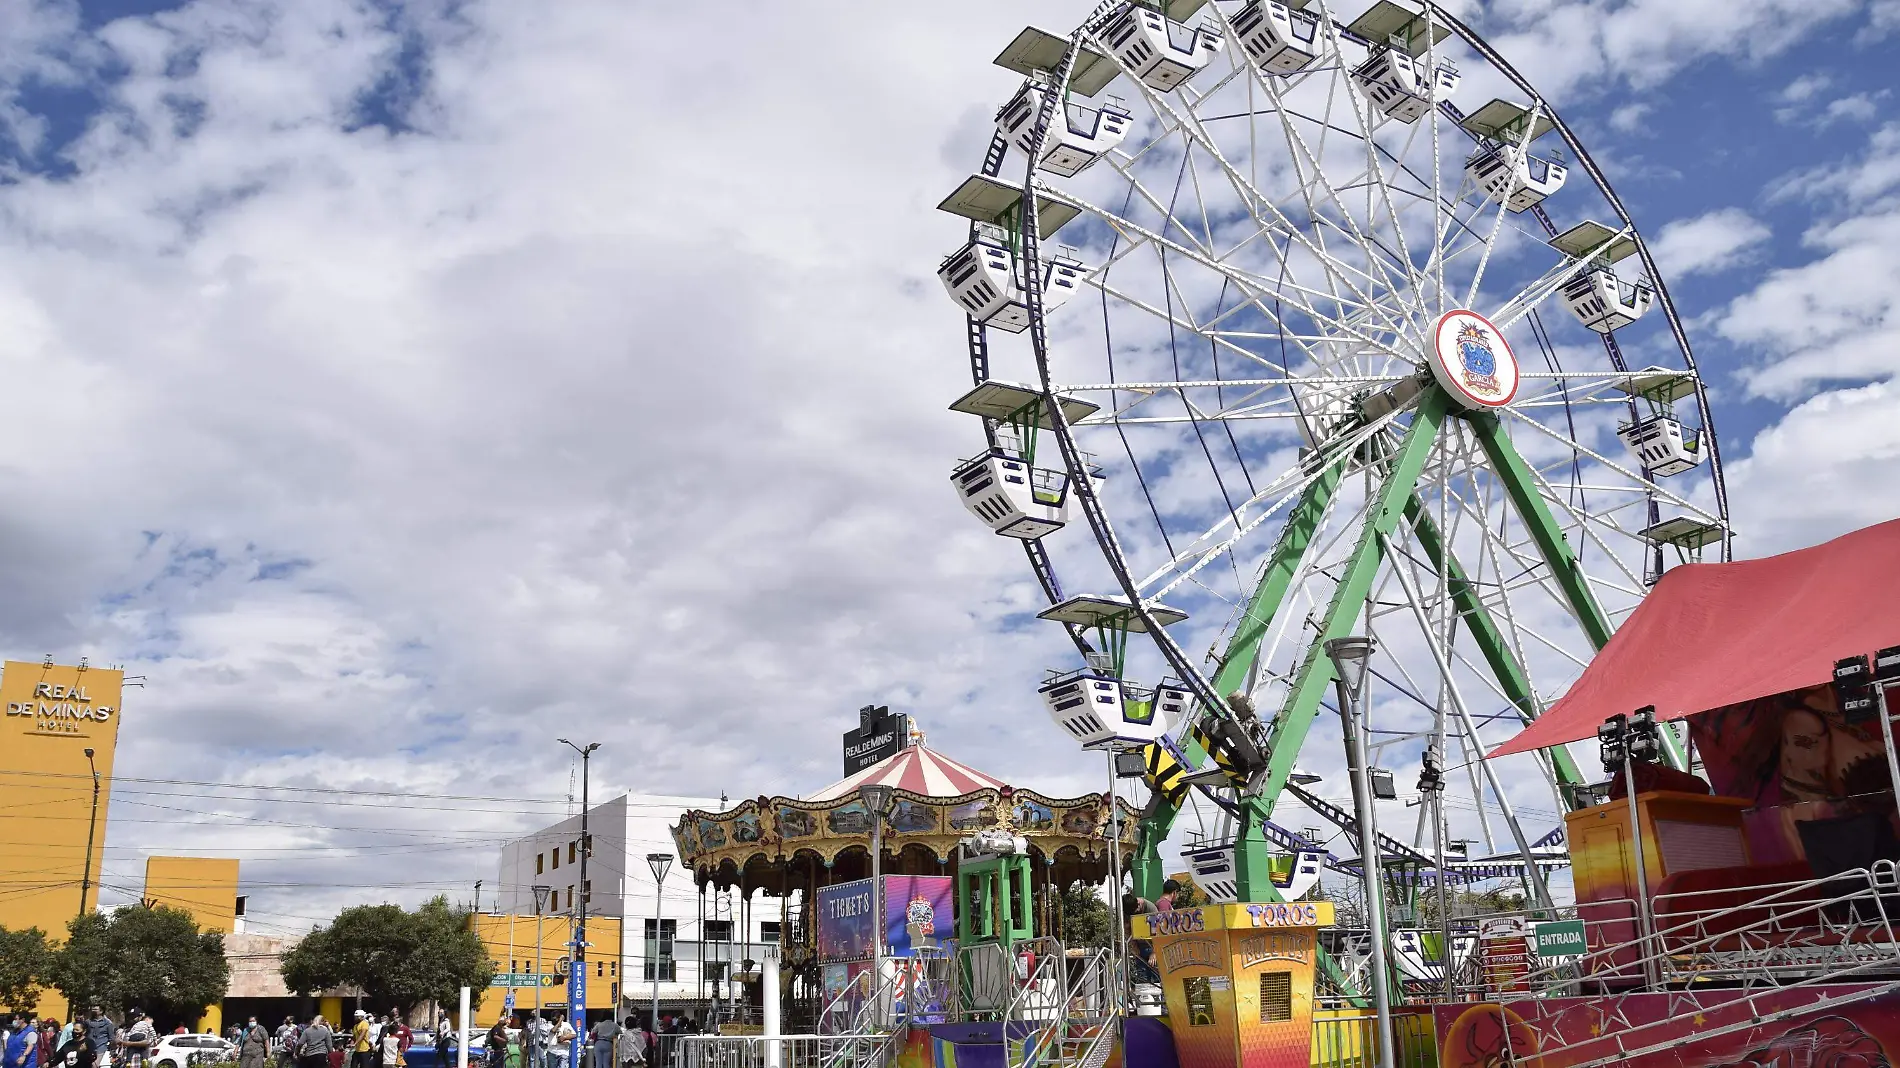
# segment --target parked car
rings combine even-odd
[[[231,1043],[214,1035],[200,1034],[162,1035],[154,1045],[148,1057],[148,1063],[154,1068],[192,1068],[235,1058],[236,1047]]]

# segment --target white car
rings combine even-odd
[[[235,1058],[236,1047],[231,1043],[214,1035],[200,1034],[162,1035],[154,1045],[148,1057],[148,1064],[155,1068],[189,1068]]]

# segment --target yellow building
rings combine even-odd
[[[237,927],[239,861],[233,859],[198,857],[147,856],[142,902],[148,907],[165,906],[189,913],[202,931],[231,935]],[[195,1030],[222,1032],[221,1005],[209,1006]]]
[[[55,941],[64,941],[70,921],[96,907],[106,832],[106,814],[121,713],[122,671],[7,660],[0,670],[0,782],[9,798],[5,834],[0,835],[0,925],[12,930],[38,926]],[[40,1000],[40,1011],[65,1019],[67,1007],[56,991],[47,991]]]
[[[239,860],[221,858],[154,856],[147,857],[142,901],[149,907],[165,906],[189,913],[202,931],[229,934],[235,932],[237,919]]]
[[[570,925],[566,915],[508,915],[478,914],[471,918],[474,929],[487,948],[497,976],[474,1010],[477,1025],[488,1027],[503,1015],[506,994],[513,989],[516,1013],[524,1017],[538,1007],[564,1011],[568,1000],[566,977],[560,963],[569,955]],[[586,1005],[594,1019],[617,1008],[621,992],[622,924],[617,917],[588,917]]]

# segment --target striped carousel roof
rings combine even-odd
[[[1006,783],[951,759],[921,744],[914,744],[900,752],[806,797],[805,801],[827,801],[853,794],[862,785],[885,785],[922,795],[938,797],[952,797],[983,789],[1003,789]]]

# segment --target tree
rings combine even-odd
[[[36,1009],[43,983],[47,978],[51,962],[51,954],[44,931],[36,926],[13,932],[0,926],[0,1004],[14,1012],[31,1012]]]
[[[172,908],[132,906],[108,915],[90,912],[69,923],[67,943],[53,954],[49,977],[71,1005],[97,1004],[119,1011],[136,1006],[151,1014],[162,1027],[196,1022],[207,1007],[221,1000],[228,988],[230,975],[221,933],[201,931],[189,913]]]
[[[467,913],[451,908],[446,898],[439,895],[412,913],[392,904],[353,907],[343,910],[328,926],[319,927],[284,955],[281,967],[287,987],[301,995],[347,985],[362,990],[370,1005],[407,1010],[424,1001],[452,1002],[462,986],[485,989],[495,973],[486,948],[470,926]]]
[[[1116,917],[1094,887],[1084,884],[1073,884],[1061,890],[1058,899],[1060,922],[1060,937],[1064,945],[1071,948],[1094,947],[1106,947],[1112,944],[1116,933]]]

